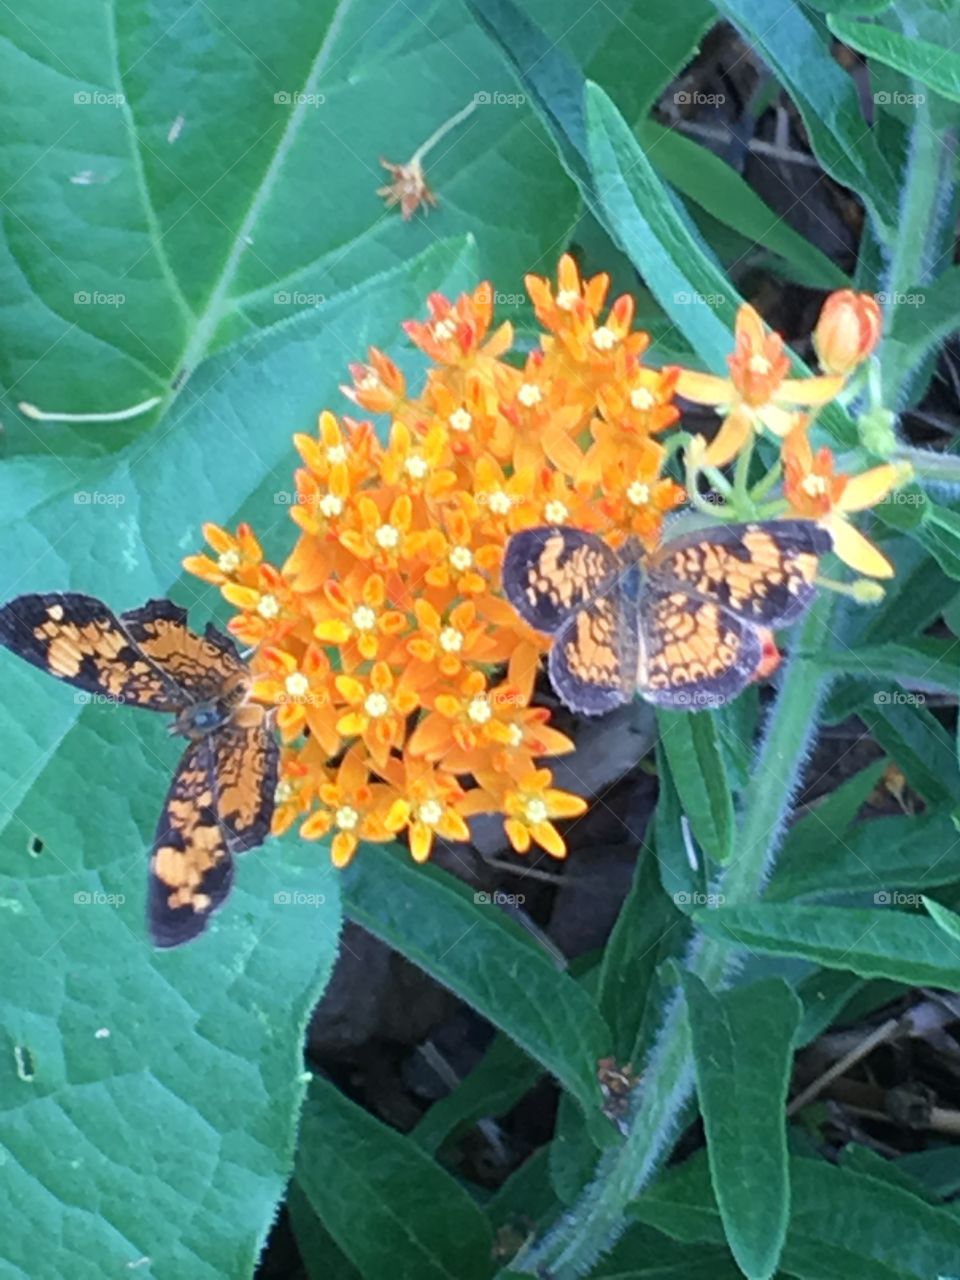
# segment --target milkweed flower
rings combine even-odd
[[[820,366],[829,374],[846,376],[859,366],[874,349],[879,339],[882,327],[882,313],[876,300],[872,295],[843,290],[831,294],[825,302],[813,335],[813,341]]]
[[[766,428],[781,438],[790,430],[796,408],[820,406],[835,398],[844,383],[840,375],[817,376],[799,379],[788,377],[790,363],[780,334],[766,332],[762,319],[752,306],[745,304],[738,311],[735,326],[735,350],[728,359],[730,373],[728,378],[689,370],[680,370],[676,391],[691,402],[715,407],[724,416],[720,431],[707,447],[706,461],[713,466],[724,466],[743,448],[752,433]]]
[[[850,514],[864,510],[879,503],[902,478],[898,468],[891,464],[884,464],[852,477],[835,473],[833,453],[826,446],[814,453],[809,441],[806,425],[801,418],[788,434],[783,445],[784,475],[784,494],[792,513],[815,520],[830,531],[833,538],[833,548],[839,558],[858,572],[872,577],[887,578],[893,576],[894,570],[889,561],[847,518]]]

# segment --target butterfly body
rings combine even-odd
[[[571,709],[593,715],[602,714],[638,695],[664,708],[696,710],[721,704],[738,694],[754,677],[762,661],[768,631],[795,622],[812,602],[818,558],[831,547],[830,535],[810,521],[784,520],[716,526],[684,534],[645,557],[635,541],[616,551],[595,534],[568,526],[545,526],[518,532],[508,542],[503,565],[503,591],[522,617],[534,627],[554,636],[547,665],[556,692]]]
[[[0,643],[32,665],[96,698],[174,715],[170,730],[189,739],[175,773],[156,829],[150,862],[148,925],[156,946],[176,946],[198,935],[229,892],[233,875],[232,854],[261,845],[269,831],[278,771],[278,749],[263,708],[246,701],[250,675],[232,640],[210,625],[202,635],[188,629],[186,612],[168,600],[156,600],[117,616],[96,598],[76,593],[19,596],[0,608]]]

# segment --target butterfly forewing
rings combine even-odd
[[[143,655],[175,682],[185,701],[201,702],[217,698],[229,681],[245,674],[245,667],[232,640],[209,625],[205,635],[199,635],[188,628],[186,611],[168,600],[152,600],[140,608],[122,614],[120,621]]]
[[[536,629],[548,633],[556,632],[576,610],[600,594],[616,579],[621,569],[619,556],[597,535],[569,526],[544,526],[521,531],[510,538],[505,552],[502,575],[504,593],[522,618]]]

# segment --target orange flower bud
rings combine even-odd
[[[882,325],[882,313],[873,295],[841,290],[831,294],[823,306],[813,338],[820,364],[825,372],[846,376],[872,352],[879,338]]]

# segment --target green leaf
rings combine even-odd
[[[875,701],[860,707],[858,714],[880,746],[902,770],[912,787],[931,805],[960,804],[960,780],[954,743],[940,723],[925,707],[909,703],[901,693],[902,701]]]
[[[885,26],[877,24],[859,22],[842,15],[834,14],[827,18],[828,26],[838,39],[870,58],[874,58],[925,84],[943,97],[960,103],[960,57],[950,49],[923,39],[917,34],[911,34],[909,38]]]
[[[99,1277],[150,1255],[156,1278],[251,1273],[289,1172],[299,1104],[302,1030],[337,948],[339,883],[321,849],[287,839],[239,859],[234,893],[205,936],[176,954],[151,951],[143,922],[147,853],[177,754],[160,717],[75,700],[72,692],[4,651],[0,656],[6,695],[24,714],[5,717],[0,773],[6,803],[0,824],[0,903],[5,905],[0,961],[11,980],[0,1021],[5,1029],[0,1065],[19,1104],[5,1112],[2,1138],[17,1167],[7,1169],[14,1192],[0,1208],[0,1233],[12,1263],[29,1271],[39,1237],[48,1242],[51,1274]],[[287,515],[294,460],[290,431],[311,428],[319,407],[333,400],[345,357],[344,340],[382,343],[397,353],[400,319],[418,312],[429,288],[454,286],[467,272],[461,243],[439,246],[369,286],[206,362],[161,428],[112,458],[65,461],[24,457],[7,460],[0,473],[4,510],[21,513],[0,531],[5,592],[76,588],[102,596],[118,609],[171,593],[197,606],[191,621],[200,625],[217,593],[181,575],[180,557],[198,546],[201,519],[231,524],[240,514],[253,518],[274,558],[282,561],[295,536]],[[124,896],[119,907],[74,901],[77,894]],[[17,1078],[17,1047],[32,1060],[32,1081]],[[76,504],[77,491],[101,494],[112,501]],[[284,906],[278,892],[307,894]],[[31,857],[32,834],[43,847]],[[79,1166],[61,1157],[76,1150]]]
[[[288,1186],[285,1207],[297,1244],[297,1249],[310,1280],[325,1280],[333,1274],[339,1280],[359,1280],[360,1274],[352,1265],[337,1246],[314,1211],[298,1182],[294,1178]]]
[[[901,305],[894,309],[890,336],[884,341],[903,348],[899,366],[908,368],[921,365],[931,351],[952,336],[960,327],[960,266],[947,266],[941,275],[931,283],[920,286],[914,291],[915,305]]]
[[[343,1096],[331,1083],[316,1076],[311,1084],[302,1119],[296,1169],[297,1183],[341,1250],[367,1280],[381,1280],[385,1274],[400,1280],[483,1280],[491,1274],[491,1233],[487,1220],[462,1187],[410,1141]]]
[[[697,912],[695,919],[706,933],[767,954],[791,956],[810,960],[828,968],[847,970],[866,978],[883,977],[915,986],[936,986],[960,991],[960,954],[924,916],[891,910],[869,910],[827,906],[777,905],[737,906]],[[879,895],[877,904],[882,906],[895,895]]]
[[[867,645],[829,651],[817,660],[823,670],[865,677],[878,683],[889,682],[924,691],[955,694],[960,684],[960,655],[955,639],[923,636],[906,643],[890,642],[878,645]],[[880,704],[895,699],[889,689],[876,694],[875,700]],[[898,697],[910,697],[894,691]]]
[[[764,202],[735,170],[707,148],[674,130],[646,120],[641,129],[641,141],[655,169],[674,189],[757,246],[762,246],[791,264],[801,279],[811,287],[829,289],[850,288],[849,278],[822,252],[796,231]]]
[[[174,393],[173,382],[242,337],[262,335],[417,256],[441,240],[473,233],[480,248],[483,273],[505,292],[522,289],[522,273],[560,242],[575,213],[576,194],[525,105],[511,103],[511,73],[462,7],[429,0],[414,14],[403,6],[385,12],[378,0],[281,0],[270,23],[252,0],[212,0],[171,15],[167,6],[126,5],[122,13],[81,0],[69,11],[33,31],[8,10],[0,18],[0,71],[13,96],[5,120],[6,152],[0,164],[8,214],[0,240],[6,307],[0,326],[0,383],[11,391],[3,409],[7,446],[45,458],[49,449],[74,455],[114,449],[168,414],[190,385]],[[375,194],[386,178],[379,157],[403,163],[445,121],[483,91],[491,96],[426,159],[439,208],[406,223]],[[117,411],[156,395],[164,402],[151,414],[126,424],[41,427],[16,417],[14,402],[27,399],[50,411]],[[364,353],[351,342],[337,366]]]
[[[800,1014],[800,1003],[784,980],[772,979],[714,994],[697,978],[691,973],[684,974],[684,991],[691,1031],[699,1101],[704,1121],[711,1178],[729,1246],[742,1271],[752,1280],[766,1280],[775,1273],[787,1230],[790,1196],[784,1111],[792,1064],[793,1040]]]
[[[742,1273],[734,1264],[727,1250],[698,1245],[689,1249],[638,1222],[629,1228],[610,1254],[601,1261],[597,1270],[591,1273],[593,1280],[740,1280]]]
[[[817,852],[786,848],[780,858],[765,897],[767,901],[776,902],[817,894],[889,891],[904,888],[918,893],[921,889],[960,880],[960,835],[951,811],[936,810],[917,816],[866,819],[843,833],[834,833],[824,824]]]
[[[716,719],[710,712],[673,712],[657,711],[661,741],[680,800],[681,807],[689,822],[694,836],[704,851],[718,862],[727,862],[732,854],[734,826],[733,800]]]
[[[843,971],[818,969],[802,981],[797,988],[797,994],[803,1005],[803,1014],[795,1036],[795,1048],[802,1048],[817,1038],[836,1020],[850,1002],[866,985],[863,980]]]
[[[337,879],[317,849],[287,841],[241,859],[237,885],[215,929],[179,952],[152,951],[143,929],[144,840],[133,817],[147,808],[124,790],[96,785],[96,819],[111,839],[70,839],[82,827],[69,815],[89,811],[88,763],[96,761],[97,777],[134,777],[145,764],[142,745],[119,711],[105,713],[100,735],[92,723],[71,742],[77,788],[61,818],[53,799],[44,820],[48,839],[40,856],[29,858],[22,827],[15,852],[7,845],[2,889],[4,994],[0,1007],[0,1091],[7,1102],[0,1119],[5,1191],[0,1207],[0,1269],[10,1275],[36,1275],[41,1247],[45,1274],[86,1280],[137,1272],[146,1257],[155,1280],[252,1275],[291,1171],[298,1113],[302,1099],[302,1042],[305,1026],[335,959],[339,921]]]
[[[738,29],[745,40],[754,46],[786,89],[799,110],[816,157],[831,176],[860,195],[870,209],[882,230],[889,236],[897,220],[897,189],[893,174],[861,112],[854,83],[830,55],[827,39],[796,3],[781,4],[778,0],[716,0],[717,10]]]
[[[344,875],[344,899],[347,916],[396,949],[457,994],[500,1029],[512,1037],[521,1048],[556,1077],[588,1113],[600,1108],[595,1063],[609,1052],[611,1036],[593,999],[567,974],[557,969],[555,963],[523,930],[491,905],[478,905],[474,895],[450,875],[429,866],[415,867],[405,854],[398,855],[376,846],[366,846]]]
[[[656,971],[665,959],[679,956],[686,945],[690,930],[685,916],[677,910],[662,888],[656,857],[652,849],[643,848],[639,855],[630,889],[604,950],[600,977],[599,1000],[600,1009],[614,1035],[614,1055],[619,1063],[631,1063],[636,1069],[645,1059],[660,1020],[662,997]]]
[[[410,1137],[426,1152],[434,1154],[451,1134],[484,1118],[503,1115],[533,1088],[543,1073],[542,1067],[532,1060],[508,1036],[497,1036],[473,1070],[445,1097],[433,1103],[410,1133]]]
[[[802,1280],[947,1280],[956,1274],[956,1261],[960,1253],[960,1221],[945,1208],[933,1207],[905,1189],[870,1176],[836,1167],[824,1160],[793,1156],[789,1163],[792,1198],[792,1215],[781,1264],[783,1271]],[[722,1231],[719,1214],[713,1203],[706,1161],[697,1156],[667,1175],[633,1205],[634,1216],[685,1243],[721,1243]]]
[[[953,939],[960,941],[960,916],[933,900],[923,896],[923,904],[934,922]]]
[[[777,863],[776,876],[785,864],[800,863],[813,856],[821,849],[827,836],[841,837],[854,822],[861,809],[875,789],[888,764],[884,758],[873,762],[825,796],[817,799],[787,832]]]

